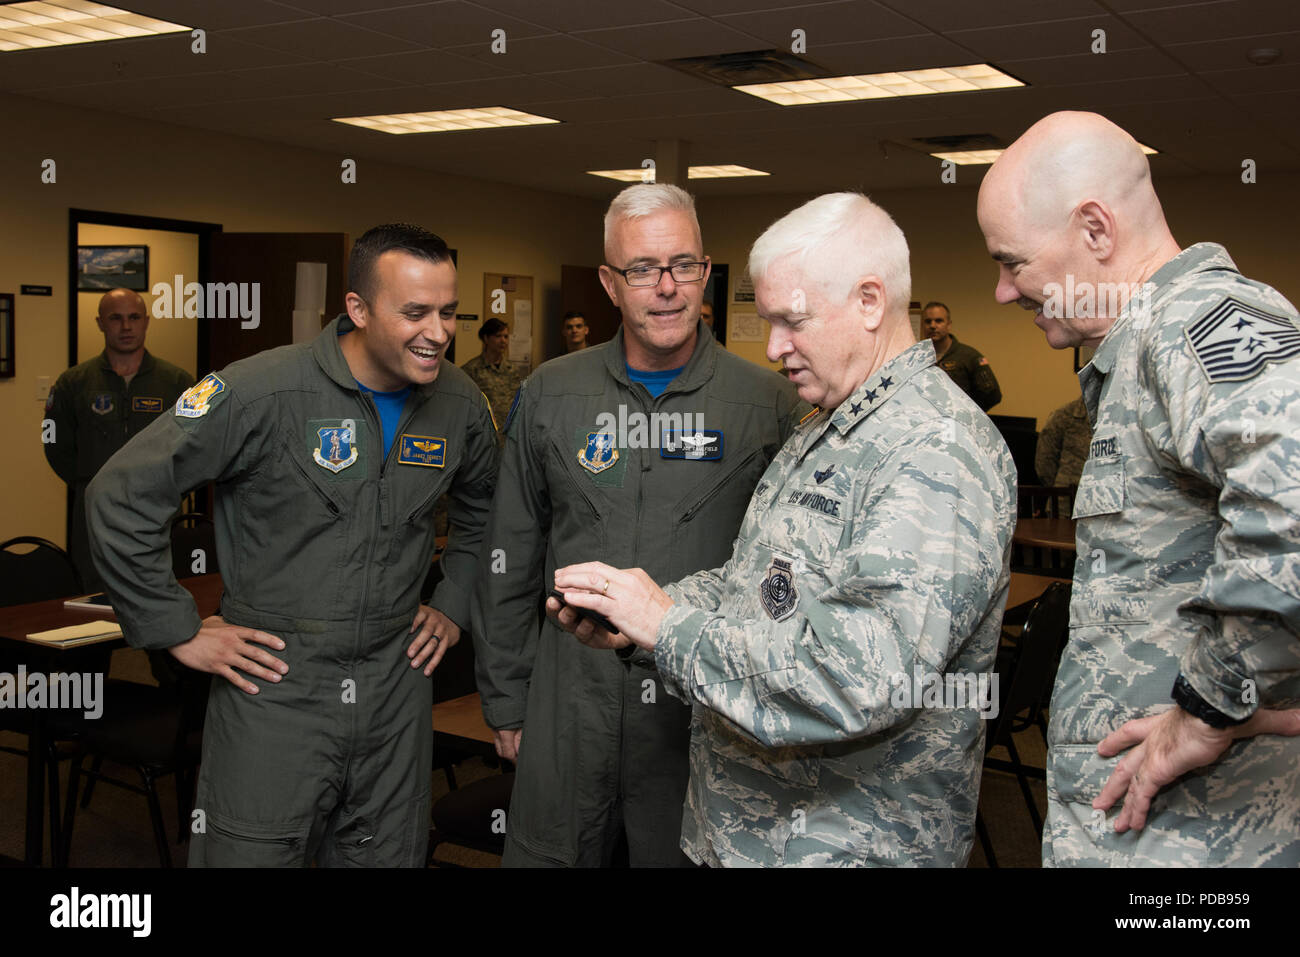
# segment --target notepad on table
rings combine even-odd
[[[27,639],[62,647],[68,647],[122,636],[121,627],[114,622],[104,621],[92,621],[50,630],[28,634]]]

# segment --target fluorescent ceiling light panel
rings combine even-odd
[[[970,92],[1024,86],[1025,84],[987,64],[973,64],[961,66],[910,71],[857,75],[734,86],[733,89],[785,106],[945,93]]]
[[[930,155],[941,160],[949,160],[958,165],[985,165],[992,164],[1001,154],[1004,150],[998,149],[989,150],[962,151],[952,152],[935,152]],[[1158,155],[1158,151],[1139,143],[1142,152],[1147,155]]]
[[[694,166],[688,168],[688,179],[725,178],[760,176],[767,176],[771,173],[733,164]],[[646,171],[644,168],[633,169],[599,170],[587,171],[589,174],[623,182],[641,182]],[[652,175],[648,182],[654,182]]]
[[[188,31],[190,27],[148,17],[107,5],[80,0],[46,0],[46,2],[22,2],[0,6],[0,53],[56,46],[107,41]]]
[[[561,122],[555,119],[539,116],[504,107],[490,107],[340,118],[334,118],[334,121],[392,134],[402,134],[457,131],[551,124]]]

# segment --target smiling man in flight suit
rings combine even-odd
[[[630,186],[615,198],[606,214],[602,283],[624,319],[613,340],[546,362],[523,384],[508,422],[500,483],[484,544],[500,561],[485,558],[473,629],[483,709],[503,758],[519,758],[503,861],[508,866],[598,866],[621,862],[623,840],[631,866],[674,866],[688,863],[679,850],[681,811],[687,782],[690,709],[664,694],[651,655],[637,654],[622,662],[613,652],[584,649],[549,622],[538,623],[539,607],[557,566],[598,555],[616,563],[637,563],[676,578],[725,559],[756,481],[805,410],[791,385],[775,374],[725,352],[699,320],[703,289],[710,269],[690,194],[673,185]],[[670,424],[649,416],[677,416]]]
[[[272,349],[207,376],[105,466],[88,491],[93,552],[128,641],[136,647],[166,648],[185,665],[226,678],[211,688],[196,806],[204,814],[205,832],[193,836],[190,866],[422,865],[428,829],[432,746],[430,673],[466,625],[483,526],[495,481],[497,446],[491,415],[482,392],[443,355],[455,328],[456,272],[444,241],[415,226],[380,226],[359,238],[350,257],[347,309],[310,344]],[[225,589],[219,616],[200,621],[191,598],[171,575],[166,525],[186,490],[215,480],[218,548]],[[451,494],[450,539],[442,560],[444,576],[429,607],[418,603],[433,552],[433,504],[442,493]]]

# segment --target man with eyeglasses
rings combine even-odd
[[[484,542],[484,572],[475,596],[473,626],[480,695],[501,757],[518,761],[503,862],[506,866],[688,866],[678,846],[687,779],[691,709],[663,692],[652,654],[586,649],[538,614],[558,566],[597,558],[622,567],[636,564],[669,581],[725,562],[754,488],[764,470],[808,408],[781,376],[726,353],[699,322],[703,290],[710,270],[690,194],[670,184],[637,184],[617,195],[605,215],[605,258],[600,280],[624,319],[613,340],[546,362],[523,384],[508,420],[499,485]]]

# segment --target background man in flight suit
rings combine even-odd
[[[44,416],[55,424],[54,440],[43,445],[48,463],[73,491],[72,520],[68,548],[86,590],[97,590],[102,586],[90,556],[86,533],[85,490],[90,480],[117,450],[174,405],[180,394],[195,383],[190,373],[149,353],[144,344],[150,317],[143,298],[134,291],[121,288],[108,291],[100,300],[96,321],[106,340],[103,353],[62,373],[47,397]]]
[[[584,649],[549,622],[538,623],[539,608],[557,566],[598,555],[622,564],[640,563],[666,577],[677,577],[724,560],[757,479],[793,428],[802,410],[792,387],[775,374],[726,353],[698,321],[709,266],[690,195],[673,185],[630,186],[615,198],[606,215],[603,284],[624,319],[613,340],[544,363],[524,384],[508,424],[501,476],[484,546],[498,551],[499,564],[485,556],[473,630],[485,719],[497,732],[498,753],[519,760],[506,835],[505,865],[609,865],[625,835],[631,865],[668,866],[686,863],[678,847],[685,784],[690,710],[662,693],[652,657],[640,653],[623,662],[611,652]],[[645,419],[650,412],[703,418],[666,425]],[[630,423],[606,433],[599,420],[606,415]]]
[[[269,350],[205,377],[103,469],[88,492],[92,548],[128,641],[137,647],[166,648],[185,665],[225,677],[211,688],[196,806],[204,813],[206,832],[193,836],[191,866],[324,865],[413,866],[422,864],[427,838],[432,747],[430,673],[467,623],[482,528],[495,480],[497,443],[487,401],[475,384],[443,356],[455,328],[456,274],[444,241],[416,226],[380,226],[359,238],[350,257],[347,309],[311,343]],[[218,549],[225,588],[220,615],[200,622],[189,594],[171,577],[166,524],[186,489],[216,480]],[[433,552],[432,507],[442,492],[451,493],[451,535],[442,559],[444,576],[428,608],[418,601]]]
[[[662,589],[645,571],[592,562],[556,571],[556,584],[572,604],[599,610],[622,631],[616,638],[583,622],[580,633],[595,646],[649,649],[671,694],[696,704],[691,746],[691,776],[682,830],[683,847],[694,861],[715,866],[964,866],[971,850],[984,749],[983,715],[996,713],[997,692],[989,681],[1007,592],[1017,479],[1008,448],[990,421],[939,368],[930,342],[915,342],[908,314],[910,274],[907,242],[889,215],[858,193],[838,193],[814,199],[770,226],[749,255],[758,312],[771,325],[767,358],[785,363],[802,397],[820,408],[782,448],[759,482],[729,559]],[[551,599],[547,608],[573,626],[572,612]]]

